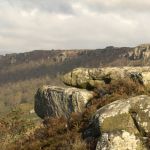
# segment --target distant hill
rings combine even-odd
[[[62,83],[59,81],[59,77],[63,74],[75,68],[80,67],[93,67],[116,66],[139,66],[150,65],[150,44],[145,44],[135,47],[137,48],[123,47],[116,47],[110,46],[103,49],[83,50],[36,50],[31,52],[21,53],[15,54],[17,53],[10,54],[4,55],[6,56],[1,55],[0,58],[0,105],[3,110],[4,106],[14,106],[21,103],[28,102],[33,103],[34,94],[38,87],[44,84],[48,84],[57,85]]]
[[[91,67],[110,66],[139,65],[148,65],[150,62],[147,58],[150,58],[149,54],[150,50],[149,45],[141,45],[136,48],[122,47],[120,48],[111,46],[104,49],[82,50],[51,50],[47,51],[42,50],[38,50],[30,52],[14,54],[8,54],[4,56],[0,56],[0,84],[4,84],[10,82],[14,82],[22,80],[26,80],[34,78],[38,78],[47,75],[52,77],[56,77],[56,75],[67,72],[74,68],[79,67]]]

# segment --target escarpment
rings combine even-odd
[[[129,59],[134,60],[142,60],[140,59],[146,60],[150,58],[150,44],[142,44],[138,46],[133,49],[132,51],[128,52],[128,55]]]

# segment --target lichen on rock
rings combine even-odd
[[[42,88],[39,88],[35,96],[35,111],[39,117],[43,118],[45,117],[49,117],[53,116],[54,117],[62,117],[60,116],[68,117],[71,113],[72,112],[82,112],[86,106],[87,103],[94,97],[94,93],[86,90],[84,89],[81,90],[81,89],[66,87],[47,86],[43,86]]]
[[[99,146],[102,150],[108,149],[106,150],[116,150],[122,147],[124,147],[124,149],[123,150],[129,149],[128,150],[136,149],[134,150],[139,150],[148,149],[146,144],[145,143],[144,139],[150,132],[150,114],[149,116],[150,108],[150,97],[145,95],[140,95],[142,96],[138,96],[127,99],[118,100],[114,102],[103,107],[96,112],[91,121],[90,124],[97,124],[97,125],[93,127],[98,128],[94,131],[99,131],[100,135],[101,135],[97,146],[97,150],[99,150]]]
[[[145,89],[145,85],[150,83],[150,67],[124,67],[120,68],[116,67],[107,67],[105,68],[78,68],[66,74],[62,77],[62,81],[67,85],[72,86],[70,87],[44,86],[38,90],[35,96],[35,111],[39,117],[43,119],[46,117],[59,117],[63,116],[69,119],[72,112],[77,112],[82,113],[88,105],[93,103],[89,100],[91,100],[97,96],[101,98],[102,97],[98,92],[100,92],[105,95],[105,91],[103,92],[101,87],[107,87],[106,83],[112,86],[117,80],[127,81],[132,80],[131,84],[132,83],[136,82],[135,87],[136,85]],[[124,99],[117,100],[109,104],[104,106],[95,112],[89,122],[89,126],[83,131],[83,138],[92,137],[98,138],[96,150],[148,150],[147,139],[150,132],[150,97],[145,95],[133,97],[132,98]],[[92,90],[96,92],[97,89],[97,95]]]
[[[140,138],[135,135],[128,132],[124,130],[120,131],[107,133],[103,133],[100,139],[97,144],[96,150],[147,150],[147,149],[143,143],[142,142]]]
[[[121,80],[127,79],[135,81],[141,84],[146,84],[150,83],[150,67],[121,67],[123,68],[115,67],[107,67],[103,68],[77,68],[68,73],[67,73],[63,76],[62,77],[62,81],[67,85],[75,87],[87,89],[94,88],[98,86],[100,87],[100,86],[104,84],[108,84],[115,80],[115,81],[119,80],[123,79]]]

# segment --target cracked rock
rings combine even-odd
[[[59,117],[63,116],[67,118],[68,117],[69,117],[72,112],[82,112],[86,106],[89,101],[94,97],[94,93],[86,90],[84,89],[80,89],[68,87],[47,86],[46,86],[41,87],[43,88],[38,89],[38,90],[35,96],[35,111],[39,117],[43,118],[48,117]]]
[[[103,85],[111,83],[111,81],[115,80],[127,79],[132,80],[145,85],[149,83],[150,83],[150,67],[121,67],[123,68],[115,67],[108,67],[104,68],[77,68],[66,74],[62,77],[62,81],[67,85],[80,88],[88,89],[98,87],[104,86]]]
[[[149,149],[147,145],[145,143],[146,136],[149,135],[150,131],[150,97],[145,95],[140,95],[142,96],[137,96],[132,98],[119,100],[105,106],[98,110],[93,117],[91,121],[91,124],[96,124],[95,129],[95,131],[99,131],[100,135],[99,140],[97,144],[97,150],[147,150]]]

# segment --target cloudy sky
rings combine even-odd
[[[32,50],[37,49],[56,49],[91,48],[102,48],[106,46],[112,45],[117,46],[134,46],[138,45],[142,43],[150,43],[150,0],[138,0],[134,1],[130,0],[0,0],[0,53],[20,52]]]

